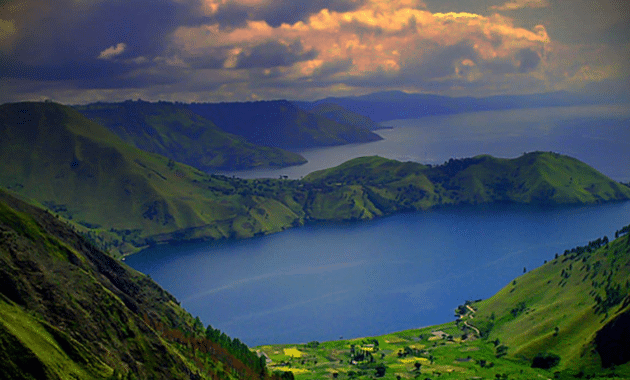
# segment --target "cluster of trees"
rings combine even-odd
[[[266,360],[264,356],[259,357],[256,353],[252,352],[247,345],[243,343],[237,338],[232,339],[223,332],[208,325],[205,332],[205,335],[207,339],[220,345],[227,351],[248,366],[252,368],[259,373],[263,373],[266,369]]]
[[[599,238],[593,241],[589,241],[587,245],[583,246],[578,246],[569,250],[565,250],[563,256],[567,256],[575,254],[576,256],[580,256],[584,253],[591,253],[600,248],[608,244],[609,240],[607,236],[602,237],[604,238]],[[556,257],[557,259],[557,254]]]
[[[630,225],[628,225],[621,228],[621,229],[616,231],[615,234],[615,238],[617,238],[624,235],[630,232]]]
[[[209,374],[211,378],[221,379],[225,377],[214,363],[221,362],[224,370],[236,377],[242,379],[281,380],[294,380],[293,372],[280,372],[268,373],[266,366],[266,360],[264,356],[259,357],[238,339],[232,339],[223,332],[209,325],[203,333],[203,325],[198,317],[194,320],[193,330],[198,333],[186,332],[179,328],[172,328],[160,321],[145,315],[143,320],[166,339],[177,344],[184,350],[192,351],[194,359],[199,368]]]

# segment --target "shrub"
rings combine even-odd
[[[551,353],[541,352],[534,357],[532,361],[532,368],[549,369],[559,364],[561,358],[557,355]]]

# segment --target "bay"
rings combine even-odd
[[[128,257],[127,264],[149,275],[177,298],[191,314],[252,346],[273,343],[293,343],[368,336],[452,321],[454,308],[468,299],[488,298],[525,270],[532,270],[565,250],[605,235],[612,237],[615,230],[630,223],[630,202],[594,206],[543,208],[532,206],[500,205],[435,210],[421,213],[401,214],[368,222],[343,224],[316,225],[293,229],[279,234],[244,240],[156,247]]]

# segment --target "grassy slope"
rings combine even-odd
[[[277,148],[257,146],[247,142],[241,137],[224,132],[210,121],[192,112],[185,106],[166,102],[152,103],[140,101],[134,102],[129,101],[121,103],[99,103],[74,107],[86,117],[107,127],[122,139],[143,150],[163,155],[176,161],[188,164],[203,171],[220,170],[237,170],[274,166],[278,167],[303,164],[307,161],[298,154]]]
[[[490,339],[498,339],[509,347],[510,356],[530,358],[543,351],[555,353],[562,357],[559,369],[583,369],[588,372],[601,367],[603,358],[607,355],[605,344],[595,345],[595,339],[599,330],[621,316],[630,314],[630,236],[626,235],[592,252],[568,252],[540,267],[516,279],[490,299],[478,303],[477,324],[481,326],[493,326],[489,335]],[[606,300],[616,299],[605,307],[599,306],[596,297]],[[523,303],[523,310],[511,312],[518,303]],[[630,336],[618,332],[619,339],[628,340]],[[602,355],[598,355],[597,350],[603,350]],[[618,294],[614,288],[618,286]]]
[[[161,320],[165,328],[174,329],[189,334],[203,334],[203,329],[196,328],[192,317],[179,307],[175,299],[147,277],[134,271],[94,248],[72,229],[47,212],[28,205],[0,191],[0,278],[3,285],[0,291],[0,372],[13,379],[109,378],[109,376],[131,374],[140,378],[192,378],[196,372],[202,378],[210,378],[213,372],[222,372],[223,365],[216,359],[207,356],[207,364],[194,364],[190,353],[151,328],[145,321],[154,319]]]
[[[572,251],[516,279],[490,299],[470,304],[458,321],[419,329],[402,331],[381,336],[319,343],[259,346],[258,350],[266,353],[272,360],[269,367],[293,371],[297,379],[327,378],[336,372],[339,379],[374,379],[377,365],[384,364],[387,368],[384,378],[457,379],[486,378],[533,379],[590,377],[588,378],[629,378],[630,364],[628,355],[615,366],[601,367],[606,359],[627,348],[630,307],[630,289],[628,283],[630,276],[630,234],[613,241],[580,253]],[[531,367],[532,359],[538,352],[550,352],[561,356],[559,365],[548,370]],[[356,348],[366,348],[372,352],[374,363],[363,361],[350,365],[352,345]],[[605,289],[620,288],[620,295],[610,302],[606,311],[596,307],[595,296],[610,300]],[[487,328],[489,320],[494,324],[488,337],[480,338],[475,330],[464,325]],[[508,347],[506,356],[497,357],[497,348],[503,345]],[[515,317],[511,312],[523,301],[525,308]],[[443,332],[453,338],[435,336],[434,332]],[[597,340],[609,328],[609,338]],[[378,340],[378,350],[374,351],[369,345],[373,343]],[[415,362],[421,364],[420,371],[416,371]],[[556,325],[559,333],[554,335]]]

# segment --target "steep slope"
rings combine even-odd
[[[204,330],[203,326],[180,307],[178,302],[149,278],[132,270],[95,248],[71,228],[46,211],[28,205],[0,191],[0,319],[0,372],[5,379],[132,379],[237,379],[257,379],[264,370],[261,361],[237,340],[229,340],[230,347],[218,343],[214,329]]]
[[[502,344],[508,347],[508,355],[517,358],[523,358],[531,361],[538,353],[550,353],[560,356],[560,361],[556,369],[565,369],[572,373],[595,373],[604,368],[617,367],[616,372],[624,371],[630,375],[630,353],[627,349],[630,333],[630,235],[623,235],[611,242],[605,237],[589,243],[589,245],[568,250],[542,266],[516,279],[491,298],[473,305],[478,309],[472,323],[481,329],[489,340],[499,339]]]
[[[121,103],[99,103],[73,107],[88,118],[105,126],[125,141],[145,151],[156,153],[197,168],[203,171],[222,170],[239,170],[272,166],[279,167],[302,164],[307,161],[300,155],[277,148],[257,146],[247,142],[242,138],[225,132],[211,122],[192,112],[185,105],[165,102],[152,103],[141,101],[128,101]]]
[[[302,110],[289,101],[280,100],[278,101],[268,101],[241,103],[194,103],[189,106],[192,111],[207,119],[211,120],[220,128],[227,132],[242,136],[250,142],[258,145],[294,149],[367,142],[381,140],[381,137],[361,126],[340,123]]]
[[[209,175],[161,156],[145,152],[126,144],[105,128],[88,120],[71,108],[51,103],[19,103],[0,106],[0,185],[36,201],[86,229],[95,237],[109,236],[102,244],[126,252],[160,241],[204,237],[209,238],[248,237],[261,232],[277,232],[301,218],[301,209],[288,207],[275,200],[257,198],[247,193],[239,193],[241,180]],[[273,223],[265,221],[264,213],[274,214]]]

